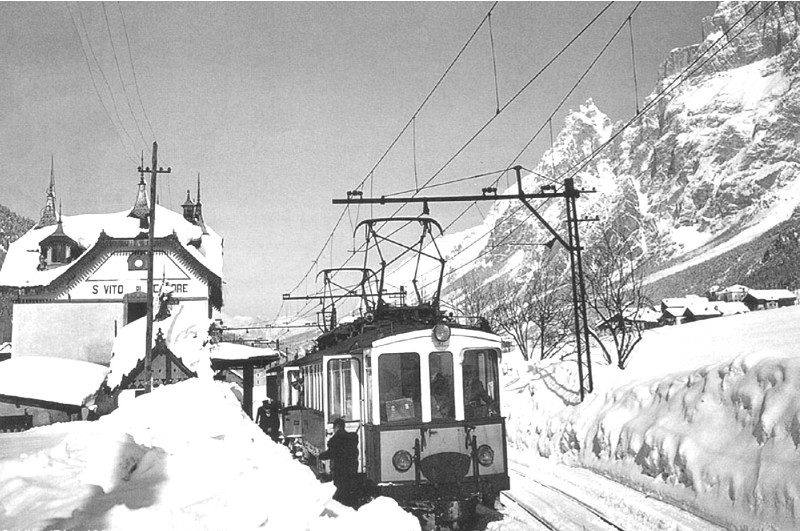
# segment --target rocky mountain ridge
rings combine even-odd
[[[800,136],[800,105],[798,19],[800,6],[790,3],[722,2],[712,16],[703,19],[704,42],[672,51],[660,68],[661,78],[642,106],[652,105],[652,109],[618,134],[625,124],[614,123],[590,100],[569,114],[552,147],[523,182],[525,191],[538,191],[541,185],[551,183],[540,176],[574,176],[578,187],[597,191],[583,196],[578,203],[580,216],[598,216],[601,222],[581,225],[585,246],[591,247],[593,238],[604,225],[619,224],[642,227],[641,249],[651,265],[653,283],[718,257],[755,241],[760,251],[747,253],[750,262],[737,270],[760,283],[771,283],[770,275],[759,275],[759,268],[770,262],[776,287],[789,287],[800,280],[796,267],[777,275],[776,258],[782,251],[767,237],[779,237],[769,231],[780,224],[784,239],[800,221],[793,213],[800,203],[800,159],[796,151]],[[525,275],[533,269],[544,252],[542,247],[495,246],[503,241],[547,242],[550,238],[543,227],[524,210],[506,202],[496,204],[481,227],[446,237],[451,240],[448,267],[450,271],[445,296],[457,297],[460,276],[475,275],[484,282],[505,274]],[[555,225],[565,219],[563,201],[548,201],[536,206],[543,217]],[[696,283],[717,284],[726,277],[723,267],[705,268]],[[469,246],[484,249],[484,256],[470,264],[476,253],[462,253]],[[576,173],[581,161],[607,142],[604,149]],[[763,254],[768,248],[772,254],[765,262]],[[515,185],[504,193],[516,193]]]

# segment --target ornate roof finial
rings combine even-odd
[[[46,203],[44,207],[41,211],[41,217],[35,228],[40,228],[56,224],[57,222],[55,206],[55,186],[54,163],[54,156],[51,154],[51,162],[50,183],[47,192]]]
[[[128,216],[139,219],[140,221],[140,229],[149,229],[149,204],[146,191],[146,184],[144,180],[143,173],[140,176],[140,181],[138,185],[137,195],[134,206]]]
[[[197,199],[195,204],[194,213],[194,221],[202,230],[202,235],[207,235],[208,233],[207,229],[204,222],[202,211],[202,205],[200,195],[200,174],[198,171],[197,182]]]

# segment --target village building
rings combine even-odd
[[[0,293],[12,301],[10,357],[0,361],[0,430],[30,427],[90,416],[95,411],[111,377],[117,378],[116,389],[125,388],[136,394],[143,381],[141,355],[125,371],[120,368],[126,356],[118,356],[116,371],[112,361],[124,334],[130,347],[137,345],[143,353],[147,307],[149,205],[143,178],[139,181],[133,208],[115,213],[64,216],[56,204],[53,172],[39,223],[10,245],[0,273]],[[186,327],[168,329],[177,317],[206,327],[206,338],[213,311],[222,308],[222,239],[204,222],[198,181],[197,201],[187,198],[181,215],[156,204],[153,249],[154,290],[161,302],[154,332],[154,366],[158,382],[168,383],[195,376],[200,372],[169,344],[175,334],[186,331]],[[210,359],[195,362],[211,374]]]
[[[11,244],[0,274],[0,292],[12,297],[12,356],[51,356],[108,365],[115,336],[123,326],[146,315],[148,216],[149,208],[144,180],[140,179],[133,208],[116,213],[69,216],[54,213],[55,198],[53,174],[41,218],[34,228]],[[198,183],[198,199],[183,204],[183,216],[156,204],[153,265],[156,292],[168,284],[173,291],[172,303],[200,319],[207,319],[222,306],[222,239],[204,223]]]
[[[750,289],[742,302],[752,311],[763,310],[795,305],[797,298],[793,292],[785,289],[776,289],[762,290]]]
[[[726,302],[739,302],[743,301],[745,297],[750,290],[748,287],[738,284],[733,285],[715,292],[714,296],[715,296],[714,300]]]
[[[617,314],[611,318],[605,320],[598,324],[598,328],[602,330],[612,329],[612,325],[623,325],[627,328],[636,328],[640,330],[646,330],[658,327],[660,324],[661,314],[652,308],[646,307],[640,308],[628,308]]]
[[[682,322],[689,323],[722,316],[722,313],[716,307],[715,303],[702,299],[702,301],[691,301],[684,312]]]
[[[725,301],[719,301],[714,303],[714,307],[719,313],[720,311],[720,316],[727,316],[748,313],[750,310],[743,302],[739,301],[733,301],[729,302]]]
[[[680,324],[685,320],[687,309],[691,306],[698,307],[706,305],[710,302],[706,297],[702,297],[695,295],[688,295],[684,297],[666,298],[662,300],[661,307],[661,323],[667,325],[676,325]]]

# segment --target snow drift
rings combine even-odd
[[[380,529],[403,531],[420,529],[416,519],[398,507],[392,499],[378,498],[356,512],[333,501],[334,485],[319,483],[310,470],[292,459],[287,449],[270,441],[243,413],[240,405],[223,384],[193,378],[179,384],[161,387],[95,422],[75,422],[39,428],[23,433],[2,435],[0,454],[0,522],[5,529],[73,528],[126,530],[155,529],[252,529],[291,530]]]
[[[798,352],[800,307],[790,307],[647,331],[627,371],[605,366],[595,367],[595,392],[578,406],[574,361],[536,363],[521,379],[509,382],[505,404],[511,443],[524,456],[526,450],[601,472],[631,486],[659,496],[730,529],[797,529],[800,524],[800,356]]]

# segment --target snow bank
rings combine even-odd
[[[108,369],[100,365],[83,361],[43,356],[19,356],[0,362],[0,394],[23,398],[76,406],[83,406],[85,400],[95,394],[108,373]],[[69,381],[70,385],[64,385],[64,381]]]
[[[800,525],[800,355],[798,351],[800,307],[790,307],[664,328],[648,332],[625,372],[606,366],[594,367],[595,392],[577,406],[575,363],[554,361],[533,365],[528,373],[506,386],[506,405],[510,442],[524,456],[526,450],[599,471],[633,487],[656,494],[730,529],[797,529]]]
[[[387,498],[379,498],[356,512],[333,501],[334,486],[319,483],[309,469],[293,460],[285,448],[272,442],[244,415],[238,402],[222,384],[193,378],[179,384],[161,387],[97,421],[62,424],[70,431],[53,435],[51,426],[19,434],[0,435],[0,442],[5,448],[18,443],[23,448],[42,448],[29,454],[6,450],[0,454],[0,521],[5,529],[75,528],[120,530],[161,529],[189,529],[352,530],[381,528],[387,531],[419,530],[418,521]],[[37,435],[53,444],[45,448],[30,441]]]

